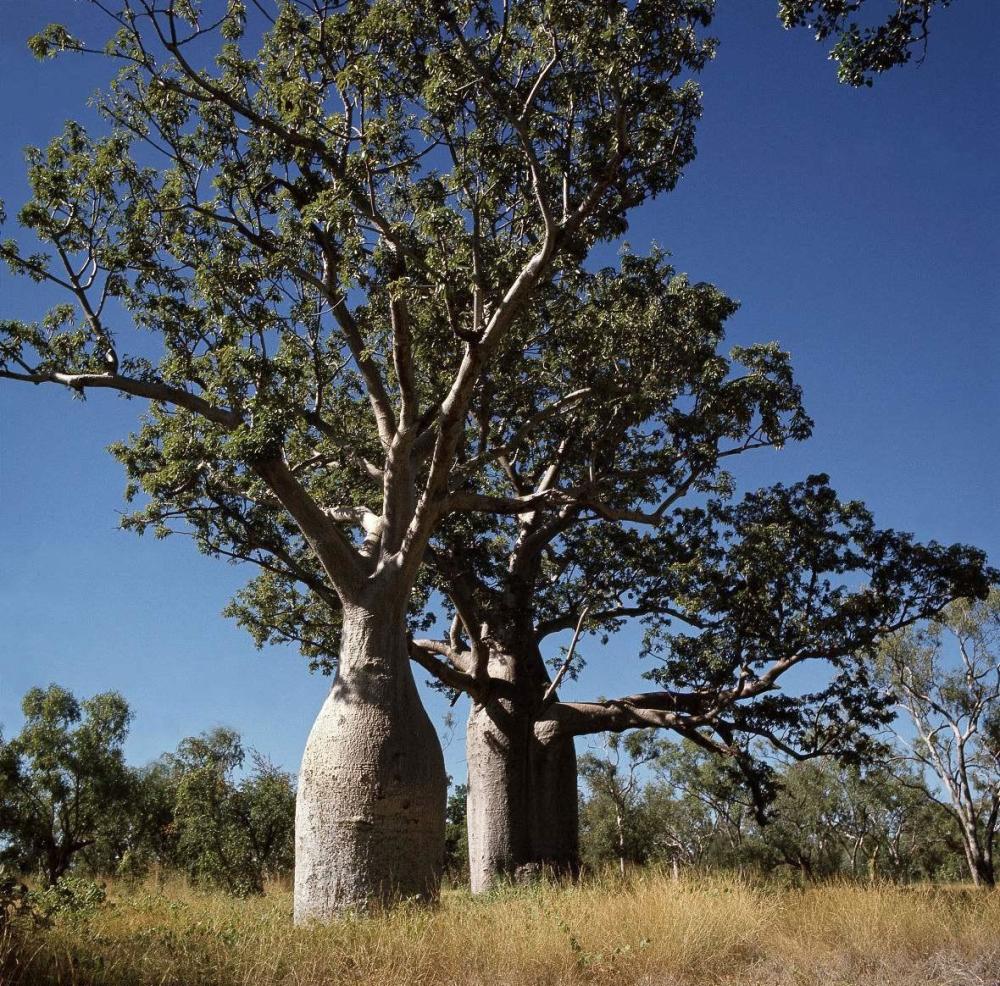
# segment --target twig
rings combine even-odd
[[[589,606],[584,606],[576,625],[567,656],[555,677],[543,695],[542,704],[546,704],[554,694],[558,686],[568,670],[573,659],[576,647],[584,622],[589,610]]]

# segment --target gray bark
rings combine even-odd
[[[490,677],[503,683],[485,703],[474,703],[467,726],[469,863],[472,892],[486,892],[499,882],[546,871],[575,875],[579,868],[577,781],[576,754],[572,737],[559,737],[544,743],[535,736],[534,722],[541,709],[541,697],[548,678],[535,644],[517,660],[510,655],[491,651],[489,667]]]
[[[296,812],[295,923],[327,919],[346,909],[386,904],[405,897],[431,898],[437,893],[444,853],[444,811],[447,781],[439,740],[418,696],[410,667],[401,607],[345,609],[340,660],[336,681],[310,732],[300,770]]]

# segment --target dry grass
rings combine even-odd
[[[85,918],[66,918],[9,946],[0,974],[4,986],[48,986],[55,983],[118,986],[317,986],[418,984],[422,986],[552,986],[581,983],[660,986],[828,984],[895,986],[905,984],[1000,986],[1000,892],[984,894],[961,888],[907,888],[828,885],[803,891],[721,878],[673,881],[666,875],[642,872],[623,882],[608,877],[572,887],[542,886],[514,888],[481,900],[453,890],[433,909],[404,906],[383,915],[345,919],[327,927],[292,928],[289,890],[277,887],[263,899],[241,902],[173,883],[162,889],[110,887],[110,906]]]

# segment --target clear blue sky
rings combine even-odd
[[[751,486],[827,471],[843,495],[867,500],[880,522],[930,538],[979,544],[1000,562],[998,499],[1000,185],[996,40],[1000,35],[1000,5],[991,0],[961,0],[936,20],[926,62],[898,70],[866,92],[840,87],[824,51],[805,32],[783,33],[774,17],[774,0],[719,0],[720,57],[704,74],[705,104],[698,158],[676,192],[635,213],[629,240],[639,250],[654,240],[672,251],[678,268],[717,284],[744,304],[730,329],[733,342],[775,339],[791,351],[817,429],[807,445],[760,457],[739,474]],[[133,427],[140,406],[98,393],[82,405],[60,391],[0,382],[0,722],[8,735],[20,726],[19,700],[31,685],[59,682],[81,695],[112,688],[123,691],[137,714],[127,752],[135,762],[147,761],[187,736],[218,724],[234,726],[252,745],[295,770],[309,726],[330,685],[289,648],[256,652],[247,637],[218,614],[248,572],[201,556],[183,537],[160,542],[117,531],[123,477],[104,447]],[[107,73],[101,60],[66,58],[40,65],[26,53],[25,38],[52,20],[92,36],[101,21],[79,0],[0,0],[0,193],[12,214],[25,194],[21,149],[48,141],[68,117],[89,118],[84,102]],[[590,644],[586,674],[567,693],[575,697],[622,693],[640,685],[634,635],[623,634],[607,656]],[[32,318],[50,297],[0,273],[0,317]],[[464,701],[456,707],[460,729],[445,750],[450,772],[464,776]],[[444,703],[430,695],[431,712],[440,719]]]

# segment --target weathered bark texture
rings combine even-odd
[[[437,892],[444,854],[444,808],[448,781],[438,737],[420,701],[410,669],[403,620],[371,610],[345,614],[340,662],[336,681],[310,733],[300,770],[296,812],[295,923],[326,919],[345,909],[387,903],[406,896],[433,897]]]
[[[467,726],[468,798],[468,828],[471,888],[474,893],[487,891],[499,881],[517,878],[543,870],[575,875],[579,868],[577,781],[576,754],[572,737],[557,738],[545,743],[535,737],[534,725],[548,677],[543,662],[532,639],[528,653],[519,653],[517,660],[510,653],[490,652],[489,676],[506,684],[484,704],[474,703]]]

